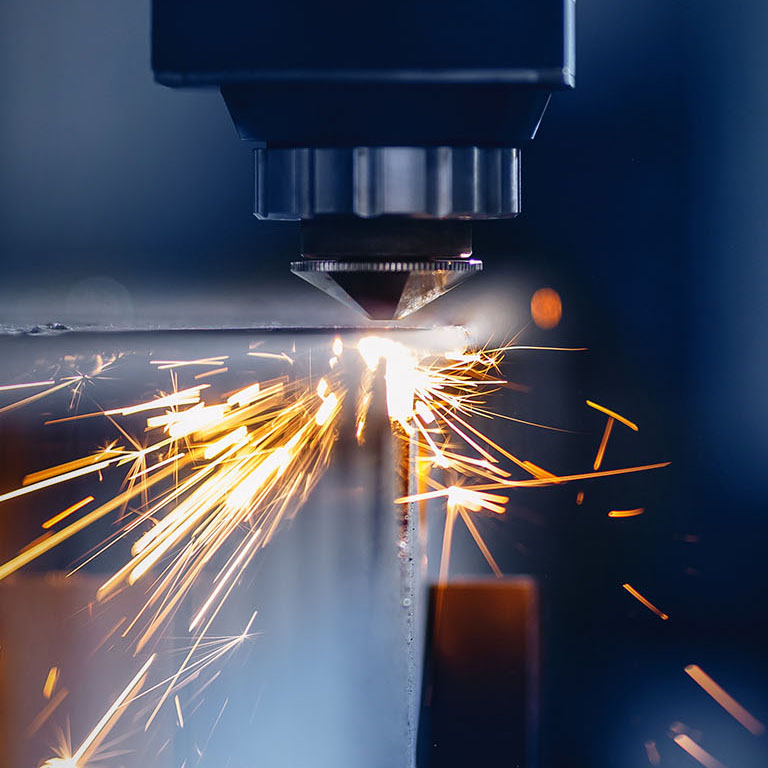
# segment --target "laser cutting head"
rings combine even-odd
[[[157,81],[170,86],[218,85],[241,138],[256,142],[254,214],[261,219],[300,221],[302,250],[290,270],[329,295],[375,319],[400,319],[423,307],[483,268],[482,261],[472,257],[472,220],[516,217],[520,209],[520,147],[533,138],[553,90],[573,87],[574,0],[458,0],[453,3],[361,0],[352,13],[346,0],[329,0],[320,7],[306,0],[266,4],[252,0],[221,0],[191,4],[182,0],[155,0],[153,7],[153,65]]]
[[[352,149],[256,149],[256,215],[262,219],[301,220],[301,260],[292,263],[291,271],[335,298],[374,319],[400,319],[424,306],[482,269],[482,262],[472,258],[471,220],[515,216],[519,210],[519,154],[516,149],[395,147],[359,147]]]

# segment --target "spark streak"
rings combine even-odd
[[[177,716],[177,721],[180,728],[184,729],[184,720],[178,695],[174,695],[174,700]]]
[[[193,360],[152,360],[149,364],[158,366],[158,370],[165,370],[188,366],[211,366],[216,367],[221,366],[228,356],[227,355]]]
[[[595,409],[624,424],[634,431],[639,431],[637,425],[614,411],[589,400],[585,400],[587,405]]]
[[[25,735],[28,739],[40,730],[40,729],[48,720],[55,711],[67,697],[69,692],[66,688],[60,688],[52,697],[25,730]]]
[[[665,621],[669,619],[669,616],[658,608],[628,583],[625,583],[621,586],[647,608],[654,613],[661,619]]]
[[[608,517],[615,518],[624,518],[638,516],[644,514],[644,508],[633,508],[635,509],[617,510],[612,510],[608,512]]]
[[[228,372],[229,369],[226,365],[221,367],[199,373],[194,376],[194,379],[197,380],[214,376],[219,375],[223,373]]]
[[[23,407],[64,389],[72,387],[72,382],[69,380],[64,380],[49,387],[41,392],[36,393],[25,398],[2,407],[0,407],[0,414],[12,410]]]
[[[677,734],[673,740],[679,746],[698,762],[706,768],[725,768],[727,767],[704,749],[695,741],[686,734]]]
[[[498,483],[475,486],[475,490],[487,490],[520,487],[540,487],[553,484],[571,482],[577,480],[594,479],[647,471],[669,467],[670,462],[660,462],[658,463],[628,467],[612,470],[604,470],[570,475],[554,476],[550,479],[513,480]]]
[[[106,460],[44,480],[17,489],[0,495],[0,502],[19,497],[65,481],[91,473],[98,472],[116,462],[117,458]]]
[[[54,526],[59,522],[94,500],[94,496],[90,495],[73,504],[46,521],[42,523],[42,528],[48,529]]]
[[[214,562],[216,570],[208,591],[190,613],[190,646],[177,670],[166,680],[140,693],[151,658],[72,756],[67,750],[46,763],[47,768],[85,768],[119,715],[132,699],[163,689],[145,725],[147,729],[161,707],[172,697],[180,728],[185,726],[177,691],[248,638],[255,611],[241,636],[214,639],[209,633],[224,604],[253,559],[271,540],[281,523],[299,511],[329,463],[346,391],[340,384],[339,371],[351,356],[338,336],[332,342],[328,376],[313,380],[289,376],[254,382],[216,398],[209,383],[178,389],[179,368],[203,366],[194,379],[226,372],[225,356],[185,360],[151,360],[158,370],[169,370],[173,389],[142,402],[45,422],[54,423],[106,416],[127,442],[112,444],[96,453],[26,475],[21,487],[0,494],[0,503],[100,472],[123,473],[121,491],[77,519],[35,541],[0,567],[0,580],[117,510],[121,526],[94,557],[125,536],[133,536],[129,557],[100,586],[96,599],[105,601],[122,589],[143,583],[147,598],[135,616],[119,621],[102,643],[120,629],[123,637],[131,636],[136,654],[160,636],[166,624]],[[593,472],[559,475],[502,447],[471,422],[497,417],[534,424],[486,409],[486,397],[508,383],[499,374],[505,352],[533,348],[509,346],[496,349],[462,349],[440,354],[416,350],[385,336],[364,336],[356,349],[365,366],[359,385],[355,426],[358,443],[363,443],[377,369],[383,369],[387,407],[393,434],[406,445],[418,473],[420,493],[394,499],[398,505],[443,500],[446,514],[439,582],[448,580],[454,526],[460,518],[494,574],[503,575],[478,527],[477,518],[504,515],[512,489],[550,486],[661,468],[665,463],[598,471],[615,420],[637,430],[631,421],[588,400],[587,404],[609,416]],[[7,408],[19,406],[67,387],[80,387],[87,376],[28,384],[48,388]],[[94,500],[90,495],[42,523],[47,531]],[[125,417],[142,421],[149,436],[145,445],[122,422]],[[295,364],[287,353],[249,352],[249,356]],[[669,618],[626,583],[623,587],[662,619]],[[616,510],[610,516],[629,516],[638,510]],[[48,705],[67,695],[59,690]]]
[[[644,745],[649,763],[653,766],[657,766],[661,765],[661,758],[657,747],[655,741],[651,740],[647,740]]]
[[[52,695],[59,677],[59,670],[57,666],[52,666],[49,670],[43,688],[43,695],[45,699],[50,699]]]
[[[287,362],[291,365],[294,365],[294,360],[284,352],[279,354],[274,353],[258,352],[247,352],[248,356],[266,359],[273,359],[282,361]]]
[[[607,421],[593,466],[593,470],[598,470],[602,463],[607,445],[615,420],[613,417],[609,417]]]
[[[85,768],[89,759],[92,757],[116,723],[123,711],[144,683],[149,668],[155,659],[153,654],[145,663],[108,709],[97,724],[87,736],[78,749],[71,755],[62,749],[60,755],[46,761],[41,768]]]
[[[745,728],[754,735],[761,735],[765,730],[765,726],[731,696],[697,665],[687,665],[684,670],[696,683]]]
[[[46,381],[31,382],[9,385],[4,385],[0,386],[0,391],[8,391],[26,388],[34,388],[44,386],[55,385],[55,380],[44,380]]]

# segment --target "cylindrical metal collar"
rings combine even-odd
[[[261,219],[296,220],[328,215],[348,215],[366,218],[389,216],[430,219],[489,219],[514,217],[520,212],[520,156],[517,148],[449,147],[357,147],[353,148],[263,148],[255,150],[256,191],[254,213]]]

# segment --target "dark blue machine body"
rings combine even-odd
[[[573,86],[574,0],[435,0],[350,3],[338,0],[320,4],[297,0],[274,3],[232,0],[155,0],[153,7],[153,66],[157,82],[171,86],[219,85],[242,137],[272,146],[334,146],[385,145],[516,146],[533,135],[552,91]]]

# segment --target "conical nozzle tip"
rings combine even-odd
[[[338,260],[309,259],[291,264],[292,272],[337,300],[374,320],[402,319],[425,306],[461,283],[482,269],[482,261],[475,259],[460,258],[429,261],[377,261],[361,262]]]

